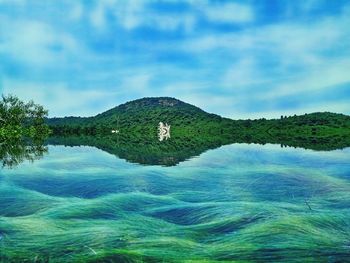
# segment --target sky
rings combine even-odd
[[[146,97],[165,96],[174,97],[195,105],[209,112],[236,119],[264,117],[268,118],[322,111],[350,114],[350,0],[263,0],[229,1],[183,0],[154,1],[130,0],[54,0],[50,1],[32,0],[0,0],[0,93],[13,94],[24,100],[32,100],[45,106],[49,111],[49,116],[91,116],[130,100]]]

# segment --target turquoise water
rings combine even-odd
[[[172,167],[146,166],[128,162],[95,148],[86,146],[78,147],[49,146],[47,155],[33,162],[25,161],[12,169],[2,168],[0,176],[0,262],[23,262],[93,262],[97,261],[112,262],[266,262],[341,262],[350,261],[350,149],[321,152],[268,145],[233,144],[209,151]]]

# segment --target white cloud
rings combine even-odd
[[[259,73],[255,64],[255,59],[252,57],[245,57],[247,58],[243,58],[236,63],[229,67],[226,72],[225,72],[221,83],[224,88],[229,88],[233,89],[248,85],[258,81],[259,82],[261,81],[261,77],[257,78],[258,75],[259,77]]]
[[[151,91],[150,82],[152,79],[153,75],[150,73],[136,73],[132,74],[125,75],[121,83],[118,88],[119,89],[125,94],[123,95],[130,94],[138,94],[139,97],[146,96]]]
[[[236,3],[213,3],[205,1],[199,1],[187,2],[192,4],[192,8],[199,12],[170,13],[164,14],[148,9],[148,4],[152,2],[133,0],[129,1],[103,0],[98,2],[91,14],[91,20],[93,25],[100,29],[106,26],[106,12],[112,13],[117,17],[118,21],[125,29],[130,30],[145,26],[155,28],[162,30],[175,30],[182,26],[187,32],[191,32],[194,28],[200,15],[202,15],[211,22],[228,23],[246,23],[254,21],[255,17],[252,6]]]
[[[311,54],[340,45],[344,45],[344,42],[337,42],[341,39],[346,40],[350,38],[349,34],[350,30],[348,26],[350,20],[348,12],[344,12],[342,16],[310,22],[306,27],[304,23],[286,23],[263,26],[258,29],[247,29],[243,31],[224,33],[218,33],[192,38],[183,44],[183,49],[189,50],[193,52],[205,52],[216,49],[225,49],[232,52],[237,51],[247,51],[252,50],[266,52],[272,52],[276,54],[285,55],[292,54],[293,56],[299,54],[304,55],[310,52]]]
[[[78,20],[82,17],[84,10],[83,6],[81,2],[76,1],[74,2],[69,2],[71,5],[71,9],[68,16],[70,16],[68,17],[74,21]]]
[[[158,96],[150,85],[153,76],[153,72],[144,72],[139,71],[131,73],[125,72],[119,76],[121,82],[115,85],[115,88],[106,88],[104,83],[93,88],[79,87],[72,88],[68,82],[51,82],[29,81],[19,80],[8,78],[3,78],[0,84],[2,94],[13,94],[26,101],[33,100],[48,109],[50,117],[71,116],[92,116],[97,114],[130,100],[148,96]]]
[[[31,66],[36,65],[42,65],[50,63],[59,63],[66,57],[62,56],[69,54],[78,50],[76,40],[68,34],[62,32],[58,32],[48,25],[37,21],[23,20],[13,21],[1,16],[0,23],[6,26],[6,30],[2,30],[2,35],[3,41],[0,47],[0,53],[2,53],[10,56],[15,60],[30,64]]]
[[[163,14],[149,8],[148,8],[151,1],[146,1],[132,0],[128,1],[108,0],[102,0],[97,2],[95,7],[90,14],[91,23],[99,30],[103,30],[107,25],[106,14],[114,14],[117,21],[125,30],[132,30],[141,27],[148,27],[166,31],[172,31],[182,27],[187,32],[192,32],[200,15],[212,22],[229,23],[246,23],[254,20],[254,13],[251,6],[235,3],[227,3],[215,4],[205,1],[200,1],[188,2],[196,12],[169,13]]]
[[[143,17],[148,14],[145,11],[145,7],[144,2],[140,1],[135,1],[131,1],[125,2],[121,5],[117,7],[116,7],[114,11],[116,16],[118,17],[119,21],[124,27],[125,29],[130,30],[139,27],[146,19]]]
[[[350,82],[349,67],[350,69],[350,59],[346,59],[341,58],[334,61],[329,61],[323,62],[307,74],[303,74],[304,76],[294,80],[280,83],[278,83],[274,90],[258,95],[262,99],[270,99],[270,100],[282,97],[283,96],[289,96],[303,92],[320,90],[348,82]]]
[[[252,22],[254,19],[254,13],[252,7],[247,5],[237,3],[227,2],[229,3],[212,4],[208,4],[204,6],[201,10],[207,18],[209,20],[213,22],[236,23],[243,23]]]
[[[90,19],[93,26],[94,26],[98,29],[102,29],[106,26],[105,9],[106,8],[108,8],[108,6],[106,6],[106,2],[104,1],[99,1],[96,6],[95,9],[93,9],[90,15]]]
[[[318,89],[342,83],[350,80],[348,72],[350,65],[350,22],[348,9],[344,9],[343,13],[338,16],[326,18],[311,22],[306,26],[302,23],[293,23],[293,22],[263,26],[256,30],[249,29],[244,31],[216,34],[191,39],[182,44],[182,48],[200,56],[211,54],[220,50],[220,54],[227,54],[227,61],[232,60],[231,66],[227,67],[217,85],[222,88],[230,88],[243,98],[248,94],[250,98],[257,97],[273,99],[277,96],[292,94],[303,90]],[[254,88],[254,92],[250,94],[248,89],[242,88],[261,83],[260,87]]]
[[[192,31],[196,21],[194,16],[189,14],[178,14],[166,15],[157,13],[153,13],[146,10],[141,7],[143,6],[137,6],[137,8],[128,8],[128,11],[124,13],[118,12],[116,13],[125,29],[130,30],[140,27],[145,27],[156,28],[160,30],[167,31],[172,31],[177,29],[181,27],[185,29],[186,33]]]
[[[239,106],[241,101],[247,102],[263,100],[270,102],[287,96],[324,89],[350,80],[348,72],[350,61],[350,10],[344,9],[342,13],[328,16],[319,15],[317,20],[306,20],[304,16],[314,8],[315,0],[308,0],[306,4],[298,5],[291,4],[291,19],[269,24],[249,23],[255,20],[259,8],[234,2],[184,1],[190,5],[185,11],[162,11],[150,7],[153,1],[100,0],[95,2],[95,6],[84,6],[83,2],[65,1],[56,14],[53,7],[48,14],[38,14],[35,9],[21,8],[28,2],[19,0],[23,5],[16,11],[18,6],[13,6],[14,13],[0,16],[0,36],[0,56],[5,55],[4,68],[14,80],[5,81],[7,91],[17,92],[51,107],[52,113],[56,115],[93,114],[131,99],[147,96],[174,96],[202,107],[206,110],[234,117],[234,112],[251,117],[260,113],[245,113]],[[217,23],[241,24],[240,30],[223,30]],[[295,10],[302,10],[303,19],[295,19]],[[167,32],[177,30],[174,37],[167,39]],[[61,21],[62,10],[66,10],[67,20]],[[67,107],[60,106],[58,100],[66,101]],[[143,31],[144,27],[164,32]],[[119,38],[107,34],[121,34]],[[77,103],[69,98],[80,98]],[[55,72],[58,76],[46,76]],[[99,35],[100,30],[107,35]],[[100,43],[97,35],[103,38]],[[144,33],[151,34],[149,39]],[[25,74],[20,69],[27,69]],[[94,104],[92,109],[88,103]],[[263,112],[270,115],[275,113]]]
[[[125,29],[130,30],[135,29],[139,27],[145,27],[156,28],[160,30],[167,31],[172,31],[182,27],[184,28],[186,32],[190,32],[192,30],[195,23],[195,18],[190,15],[172,15],[150,14],[132,14],[126,15],[128,14],[119,15],[120,20]]]
[[[103,98],[108,98],[108,94],[106,92],[102,92],[97,89],[91,90],[81,89],[83,90],[76,90],[69,87],[65,84],[55,83],[43,83],[12,80],[10,79],[4,79],[2,85],[4,94],[14,94],[24,101],[34,100],[37,103],[42,105],[49,110],[49,116],[64,116],[81,115],[88,116],[96,113],[96,109],[91,109],[90,105]]]
[[[99,30],[104,30],[107,25],[107,21],[106,14],[113,14],[120,25],[127,30],[132,30],[141,27],[145,27],[156,28],[160,30],[169,31],[175,30],[181,27],[188,31],[192,30],[195,23],[195,17],[192,15],[187,13],[183,14],[162,14],[148,9],[147,6],[151,2],[135,0],[126,1],[110,0],[101,0],[97,4],[90,14],[91,23]]]

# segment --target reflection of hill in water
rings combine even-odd
[[[155,136],[154,138],[131,136],[124,136],[120,135],[102,136],[80,136],[58,137],[52,137],[48,139],[47,143],[53,145],[78,146],[93,146],[114,155],[129,162],[145,165],[155,165],[172,166],[191,158],[199,155],[208,150],[217,148],[223,145],[235,143],[279,144],[283,146],[295,147],[316,150],[328,151],[350,147],[350,138],[338,136],[322,137],[324,138],[302,137],[298,136],[290,138],[279,138],[278,136],[262,135],[261,134],[254,137],[250,135],[235,136],[235,138],[227,138],[223,136],[178,137],[174,136],[170,139],[166,141],[159,142]]]
[[[285,136],[273,136],[266,134],[251,134],[244,133],[232,135],[229,139],[226,135],[211,135],[187,136],[174,134],[170,139],[160,142],[155,135],[154,137],[139,135],[126,136],[122,134],[87,136],[72,136],[50,137],[45,144],[55,145],[78,146],[92,146],[114,155],[129,162],[145,165],[152,165],[173,166],[179,163],[199,155],[208,150],[217,148],[223,145],[236,143],[277,144],[284,146],[294,147],[322,151],[328,151],[350,147],[350,140],[349,136],[337,136],[319,137]],[[14,140],[0,142],[0,158],[3,167],[14,167],[26,160],[34,161],[43,157],[47,150],[42,141]]]
[[[147,165],[162,165],[171,166],[192,157],[197,156],[206,150],[216,148],[222,145],[236,143],[256,143],[263,144],[270,143],[316,150],[333,150],[350,146],[350,116],[326,112],[321,112],[289,117],[281,116],[281,119],[233,120],[209,113],[195,106],[173,98],[165,97],[144,98],[128,102],[95,116],[89,117],[70,117],[46,119],[56,137],[48,141],[53,144],[78,145],[91,145],[116,155],[129,161]],[[158,125],[160,121],[171,125],[171,138],[166,141],[159,142],[156,137]],[[116,129],[121,132],[112,135],[111,131]]]
[[[230,142],[220,138],[213,138],[209,141],[203,141],[193,138],[186,138],[181,140],[174,138],[161,142],[154,138],[149,139],[136,137],[125,137],[117,135],[112,136],[105,136],[101,137],[85,136],[55,137],[49,138],[47,143],[53,145],[78,146],[93,146],[116,156],[129,162],[142,164],[143,165],[154,165],[173,166],[192,157],[197,156],[210,149],[214,149]]]

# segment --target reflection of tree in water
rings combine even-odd
[[[0,160],[2,163],[2,167],[12,168],[27,160],[32,162],[39,159],[43,157],[48,150],[47,146],[44,146],[42,140],[33,141],[31,140],[14,139],[12,140],[0,141]]]
[[[47,147],[43,146],[43,142],[50,133],[49,127],[45,123],[45,118],[48,114],[48,111],[44,109],[44,107],[31,101],[29,102],[24,102],[15,96],[11,95],[6,96],[2,95],[0,98],[0,161],[3,167],[14,167],[26,160],[33,161],[42,157],[47,150]]]

